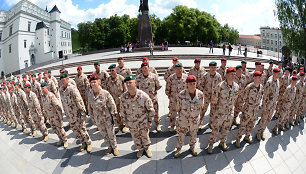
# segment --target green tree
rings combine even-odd
[[[278,18],[283,37],[283,39],[286,45],[298,55],[305,58],[306,56],[306,1],[304,0],[276,0],[276,7],[275,14]]]

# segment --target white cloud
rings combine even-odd
[[[110,2],[101,4],[96,8],[89,9],[85,10],[80,9],[78,4],[74,4],[73,5],[72,0],[28,0],[35,4],[44,9],[46,9],[45,8],[47,4],[48,10],[52,9],[54,5],[58,5],[57,6],[61,12],[61,18],[66,21],[72,24],[73,27],[76,27],[77,24],[81,22],[92,21],[96,18],[100,18],[109,17],[115,14],[116,14],[120,16],[126,14],[130,15],[132,17],[136,17],[138,12],[138,6],[129,4],[127,4],[127,0],[111,0]],[[11,6],[11,5],[15,4],[20,0],[5,0],[7,4]],[[86,1],[90,1],[92,0],[88,0]]]
[[[279,26],[279,23],[275,17],[274,14],[273,10],[275,9],[275,5],[273,0],[260,0],[255,3],[250,3],[246,2],[242,4],[236,8],[230,10],[226,10],[224,11],[219,10],[219,6],[216,4],[212,4],[211,6],[213,13],[216,17],[219,22],[223,25],[227,23],[232,27],[238,29],[239,33],[242,34],[259,34],[259,30],[260,26],[264,26],[277,27]]]
[[[196,8],[197,6],[197,4],[195,0],[155,0],[155,2],[153,4],[149,2],[150,9],[151,13],[157,14],[158,15],[165,16],[169,15],[172,11],[173,8],[178,5],[182,5],[186,6],[190,8]]]

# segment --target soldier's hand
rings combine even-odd
[[[27,115],[29,115],[29,110],[26,111]]]
[[[148,122],[148,127],[150,128],[152,126],[152,122]]]

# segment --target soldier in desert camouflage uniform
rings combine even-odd
[[[9,90],[7,86],[6,85],[3,89],[4,106],[4,109],[6,113],[7,123],[6,121],[7,125],[12,126],[10,125],[15,124],[14,121],[13,117],[12,116],[12,110],[10,102],[10,95],[8,91]]]
[[[273,60],[270,60],[269,62],[269,66],[267,70],[265,70],[266,78],[263,84],[264,85],[269,78],[269,77],[273,75]]]
[[[55,95],[59,100],[59,97],[58,92],[54,83],[54,81],[49,78],[48,72],[45,72],[43,73],[44,77],[44,83],[45,81],[48,85],[48,89],[50,93],[51,91],[54,95],[55,93]]]
[[[179,114],[177,125],[178,138],[176,147],[177,149],[174,155],[176,157],[180,156],[182,146],[183,146],[186,134],[189,130],[190,134],[189,140],[190,150],[195,157],[198,153],[195,149],[195,145],[197,141],[197,135],[198,127],[200,119],[200,115],[204,102],[204,96],[202,92],[200,90],[196,89],[196,77],[193,75],[189,75],[186,80],[187,85],[187,89],[185,89],[178,94],[177,99],[177,103],[176,108]]]
[[[173,65],[169,67],[166,71],[164,75],[164,79],[167,83],[167,80],[171,75],[175,73],[175,67],[176,63],[179,63],[178,57],[173,57],[172,61]],[[187,74],[185,70],[184,71],[184,67],[183,70],[182,70],[184,74]]]
[[[88,103],[88,99],[87,97],[90,85],[89,87],[89,81],[86,75],[83,73],[82,68],[83,67],[79,66],[77,68],[77,72],[78,72],[75,78],[76,85],[80,93],[86,108],[87,108]]]
[[[3,99],[2,92],[2,86],[0,83],[0,118],[1,116],[0,120],[2,123],[5,119],[6,121],[6,117],[4,113],[5,113],[4,110],[3,101],[2,97]]]
[[[70,77],[68,83],[76,87],[77,87],[76,82],[71,78]],[[63,69],[60,70],[60,75],[64,73],[65,73],[69,74],[67,70]],[[63,86],[60,80],[58,83],[60,88],[61,87]]]
[[[137,88],[147,93],[151,99],[153,103],[154,109],[155,110],[154,121],[156,124],[156,129],[157,131],[161,131],[160,122],[161,120],[158,113],[159,109],[158,101],[157,96],[157,91],[162,87],[157,75],[153,73],[150,72],[149,69],[148,63],[144,62],[141,66],[142,69],[141,74],[140,74],[136,77],[137,81]]]
[[[290,76],[289,67],[286,67],[285,70],[285,74],[281,76],[281,78],[279,80],[280,87],[279,90],[279,94],[276,110],[275,117],[278,118],[280,114],[280,111],[281,107],[283,104],[284,98],[283,100],[284,96],[285,98],[284,93],[289,84],[289,80]]]
[[[280,117],[279,117],[273,130],[274,135],[278,135],[278,128],[282,131],[284,131],[284,123],[287,129],[289,129],[289,117],[290,117],[292,113],[291,111],[292,105],[294,101],[296,93],[296,84],[298,79],[296,76],[292,76],[292,81],[290,85],[288,86],[284,92],[283,97],[283,102],[281,106],[280,107]],[[291,123],[292,125],[294,124],[292,123]]]
[[[170,102],[169,107],[169,112],[171,113],[170,120],[170,126],[171,126],[170,130],[172,133],[175,129],[175,127],[177,116],[176,104],[177,102],[177,94],[179,94],[182,90],[186,89],[186,83],[185,83],[187,76],[187,74],[183,73],[183,68],[182,63],[177,63],[175,66],[175,74],[173,74],[167,79],[166,84],[166,88],[165,92],[168,97]]]
[[[239,89],[238,96],[237,100],[235,104],[234,113],[233,124],[237,126],[240,124],[237,121],[238,114],[242,111],[243,111],[243,105],[244,103],[242,99],[242,95],[246,86],[246,82],[247,82],[246,76],[242,73],[242,67],[241,65],[237,65],[236,68],[236,74],[235,79],[234,81],[239,85]]]
[[[247,77],[247,85],[252,82],[254,81],[254,76],[253,75],[255,71],[261,71],[262,73],[262,65],[261,61],[256,61],[255,64],[255,70],[249,73]]]
[[[10,118],[11,124],[10,125],[11,127],[15,127],[18,126],[19,128],[18,123],[15,113],[13,106],[13,102],[12,99],[15,99],[10,95],[14,94],[13,91],[14,91],[14,87],[12,86],[7,87],[9,88],[9,91],[5,92],[7,93],[7,97],[9,97],[6,104],[7,106],[6,105],[9,116],[10,114]]]
[[[120,98],[119,98],[123,93],[127,91],[126,86],[124,83],[124,77],[121,75],[117,74],[116,65],[117,64],[113,64],[109,66],[109,68],[111,76],[109,76],[106,80],[105,85],[106,83],[106,89],[112,96],[115,101],[116,105],[116,108],[118,108],[118,113],[120,113]],[[123,124],[123,120],[121,120],[120,114],[117,114],[117,123],[119,126],[119,130],[123,132],[124,133],[127,131],[125,125]]]
[[[63,116],[62,109],[60,103],[60,101],[56,98],[54,94],[48,91],[48,84],[45,82],[44,81],[41,85],[42,93],[43,109],[44,113],[50,121],[50,124],[54,133],[58,135],[59,140],[60,141],[56,144],[60,146],[61,145],[64,143],[64,148],[67,148],[68,146],[67,138],[66,133],[63,127]]]
[[[280,72],[280,77],[284,76],[283,75],[282,62],[283,61],[278,61],[278,67],[281,71]]]
[[[253,142],[251,136],[250,137],[253,128],[257,119],[258,112],[261,99],[262,99],[263,91],[263,86],[261,83],[262,79],[261,78],[262,74],[260,71],[256,71],[253,75],[254,75],[254,82],[250,83],[245,89],[243,93],[240,97],[242,98],[242,102],[244,103],[243,108],[243,110],[240,121],[241,124],[238,131],[236,138],[235,146],[240,148],[240,139],[241,139],[244,132],[245,130],[245,136],[243,140],[248,142],[250,144]]]
[[[35,93],[31,91],[31,87],[30,83],[26,83],[25,88],[26,96],[27,98],[29,111],[29,115],[31,115],[36,127],[39,129],[43,136],[40,138],[46,142],[48,139],[49,138],[48,131],[44,123],[44,119],[42,115],[41,107],[39,103],[38,99]]]
[[[124,59],[123,57],[119,57],[117,60],[118,64],[118,67],[116,67],[117,73],[125,78],[127,76],[132,74],[131,69],[128,67],[124,65]]]
[[[217,71],[221,76],[223,81],[224,79],[225,81],[225,77],[226,73],[225,75],[226,69],[226,65],[227,61],[226,58],[222,58],[221,61],[221,65],[218,69],[217,67]]]
[[[213,144],[216,140],[220,129],[221,127],[222,129],[220,137],[220,142],[219,147],[220,145],[223,150],[227,150],[228,148],[226,144],[226,141],[228,133],[231,127],[232,122],[234,115],[234,106],[238,96],[239,87],[237,83],[234,82],[236,69],[233,67],[229,67],[226,71],[226,80],[222,81],[213,92],[212,96],[213,96],[211,101],[215,106],[216,112],[215,110],[214,117],[215,117],[212,121],[212,132],[209,138],[208,150],[208,153],[212,153],[213,148]]]
[[[206,72],[205,68],[200,66],[201,62],[201,59],[200,58],[196,58],[194,61],[195,66],[192,67],[189,72],[188,75],[193,75],[198,79],[200,79],[203,75],[204,77],[205,72]],[[199,88],[199,84],[200,86],[199,82],[201,81],[197,80],[197,84],[196,86],[198,90]]]
[[[247,78],[249,75],[249,71],[246,67],[247,62],[244,60],[242,60],[241,63],[242,68],[242,72]]]
[[[48,70],[48,75],[49,79],[51,79],[53,81],[57,91],[58,91],[59,87],[59,85],[57,79],[52,75],[51,70]]]
[[[34,73],[32,76],[32,85],[31,89],[36,95],[39,101],[41,107],[42,107],[43,103],[42,102],[41,95],[42,97],[41,84],[36,80],[36,76]],[[45,122],[48,124],[49,124],[49,121],[46,115],[43,115],[44,117]],[[43,108],[41,108],[42,109],[43,111]]]
[[[43,76],[42,73],[38,73],[38,79],[37,80],[40,84],[44,82]]]
[[[145,150],[148,157],[152,157],[152,152],[148,149],[151,143],[149,135],[149,129],[152,125],[152,118],[154,117],[155,113],[153,106],[152,100],[150,98],[146,93],[141,90],[137,89],[136,84],[135,76],[130,75],[125,78],[125,81],[128,91],[122,94],[120,98],[120,114],[124,121],[127,127],[129,128],[135,145],[138,150],[137,157],[140,158]]]
[[[92,75],[90,78],[90,83],[92,90],[93,91],[89,93],[88,102],[88,111],[89,115],[96,125],[104,139],[106,144],[107,144],[108,148],[106,151],[106,154],[110,154],[113,151],[114,156],[117,156],[119,153],[117,148],[117,144],[116,139],[114,128],[114,123],[117,122],[116,117],[117,113],[115,101],[109,92],[101,88],[100,83],[99,77],[96,75]]]
[[[149,61],[148,57],[144,57],[142,63],[147,63],[149,68],[150,73],[153,73],[157,75],[158,77],[158,74],[156,70],[153,66],[149,66]],[[140,68],[142,67],[138,68],[136,72],[136,76],[137,76],[142,73],[142,68]]]
[[[294,116],[296,116],[295,121],[295,123],[296,125],[300,123],[300,116],[303,115],[299,112],[300,108],[302,110],[303,105],[302,100],[303,102],[303,95],[305,88],[305,84],[304,80],[305,74],[306,73],[302,72],[298,75],[300,75],[300,80],[297,82],[296,87],[296,93],[295,98],[292,105],[294,108],[292,114],[289,119],[289,122],[293,122]]]
[[[0,105],[2,113],[2,120],[5,124],[6,123],[9,121],[8,113],[6,109],[5,95],[3,91],[4,88],[8,88],[4,86],[5,87],[1,87],[0,92],[0,101],[1,105]]]
[[[21,112],[19,107],[16,95],[14,92],[14,88],[12,87],[10,87],[10,94],[11,98],[10,98],[12,109],[12,113],[16,118],[16,129],[20,128],[19,127],[18,123],[19,122],[22,127],[22,131],[26,131],[26,126],[23,119],[22,120],[21,115],[20,111]],[[17,121],[18,119],[18,122]]]
[[[101,83],[101,87],[104,89],[106,89],[106,80],[109,76],[108,72],[104,71],[106,70],[101,70],[100,68],[100,64],[99,62],[95,62],[94,65],[95,71],[91,74],[97,74],[100,78]]]
[[[256,137],[259,141],[261,140],[265,140],[265,137],[263,133],[266,128],[270,122],[272,118],[274,112],[276,108],[277,100],[278,102],[279,88],[279,83],[278,78],[279,80],[280,72],[281,70],[278,68],[274,68],[273,70],[273,74],[267,81],[264,87],[264,89],[262,103],[263,109],[262,107],[261,119],[258,126],[258,130],[256,136]]]
[[[85,121],[86,117],[86,111],[84,103],[80,94],[76,87],[70,84],[68,75],[65,71],[63,74],[61,74],[60,78],[62,85],[60,88],[60,93],[63,106],[66,117],[69,123],[71,128],[75,135],[80,141],[82,144],[80,150],[81,151],[85,150],[85,149],[87,145],[87,151],[90,152],[92,151],[92,147],[91,140],[88,133],[86,129]]]
[[[18,104],[20,109],[21,118],[23,118],[29,125],[31,129],[30,137],[31,136],[36,136],[36,127],[31,115],[29,115],[28,101],[27,100],[25,92],[21,89],[21,85],[17,82],[15,84],[15,92],[17,99]],[[28,131],[25,129],[22,131],[25,133]]]
[[[28,75],[24,74],[22,76],[23,81],[22,79],[21,85],[21,89],[24,90],[24,87],[27,82],[29,82],[27,78],[27,76]]]
[[[211,103],[212,98],[212,94],[215,89],[222,80],[222,79],[221,75],[217,72],[216,71],[217,62],[213,61],[209,63],[209,67],[210,71],[205,73],[205,75],[201,78],[197,80],[201,81],[199,82],[200,86],[198,87],[203,93],[205,97],[203,108],[200,119],[199,129],[202,129],[202,124],[204,117],[205,114],[210,103],[210,113],[209,124],[211,128],[212,119],[213,121],[214,117],[213,114],[215,111],[214,107]]]

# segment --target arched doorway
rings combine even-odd
[[[35,63],[35,57],[33,53],[31,56],[31,65],[34,65]]]

